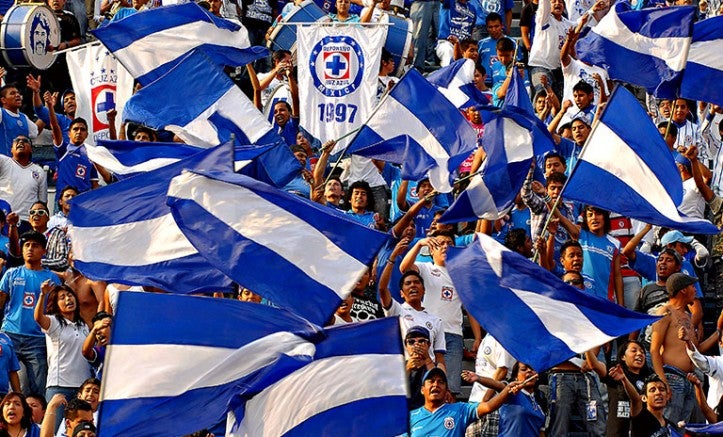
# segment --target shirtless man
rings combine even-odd
[[[682,421],[687,422],[695,403],[695,393],[693,385],[687,380],[687,374],[694,370],[693,364],[687,356],[685,343],[680,341],[678,331],[693,332],[692,322],[688,307],[695,300],[695,289],[694,284],[699,280],[682,273],[674,273],[666,280],[666,287],[669,298],[668,302],[658,310],[658,315],[664,316],[653,324],[650,352],[654,371],[669,386],[672,397],[665,410],[665,416],[674,423]],[[696,338],[692,340],[701,350],[705,350],[717,341],[713,336],[698,345]]]
[[[72,252],[69,257],[70,268],[63,272],[57,272],[65,284],[69,286],[77,295],[81,318],[90,326],[93,326],[92,320],[96,313],[102,309],[99,304],[103,299],[106,283],[102,281],[95,281],[86,277],[73,267]]]

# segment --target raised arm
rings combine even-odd
[[[409,238],[403,238],[395,247],[386,263],[379,280],[379,294],[380,302],[384,308],[389,308],[392,303],[392,299],[389,286],[396,258],[402,253],[406,251],[410,242]]]
[[[622,248],[621,253],[629,260],[634,262],[637,256],[635,251],[639,244],[645,236],[652,228],[652,224],[646,224],[641,231],[634,235],[628,243]]]
[[[49,280],[45,280],[41,285],[40,290],[41,292],[37,303],[34,310],[34,319],[43,330],[48,330],[50,327],[51,321],[49,317],[44,313],[45,305],[45,301],[48,293],[54,289],[55,285]]]
[[[48,91],[46,91],[43,96],[47,110],[48,110],[50,122],[54,145],[57,147],[61,146],[63,142],[62,131],[58,122],[54,107],[56,100],[57,94],[52,94]]]
[[[630,383],[620,365],[616,365],[610,369],[609,375],[613,379],[622,383],[631,405],[630,416],[633,417],[638,415],[642,411],[643,403],[640,395],[635,387]]]

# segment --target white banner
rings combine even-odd
[[[107,115],[107,111],[117,109],[116,124],[116,130],[120,129],[123,107],[132,94],[133,86],[133,78],[127,71],[110,53],[102,44],[96,43],[67,53],[67,62],[74,90],[76,94],[76,117],[83,117],[88,123],[89,130],[87,143],[95,145],[98,139],[109,139],[109,127]]]
[[[324,25],[297,26],[298,48],[297,60],[298,64],[300,108],[300,125],[322,142],[332,139],[336,139],[361,126],[367,119],[376,103],[376,94],[381,52],[387,32],[386,26],[363,26],[351,24],[334,26]]]

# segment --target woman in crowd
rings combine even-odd
[[[0,437],[40,437],[40,428],[32,421],[32,410],[21,393],[15,392],[10,392],[2,399],[2,417],[0,417]]]

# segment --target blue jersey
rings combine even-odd
[[[493,83],[492,72],[492,67],[493,63],[498,62],[497,51],[496,46],[499,39],[494,39],[491,37],[487,37],[479,41],[478,45],[479,61],[481,65],[485,67],[487,74],[486,84],[491,87]],[[521,51],[517,51],[517,60],[521,61],[523,59],[523,55]],[[511,39],[515,44],[515,48],[517,46],[516,42]],[[504,35],[500,39],[505,37]]]
[[[0,153],[11,157],[11,149],[13,140],[20,135],[27,136],[29,135],[29,123],[32,123],[24,113],[20,112],[17,116],[13,115],[5,109],[1,107],[0,111],[2,115],[0,122]]]
[[[56,114],[57,120],[62,132],[62,137],[64,142],[70,143],[70,140],[68,134],[70,126],[72,119],[63,114]],[[36,106],[34,109],[36,115],[40,120],[44,122],[46,126],[50,126],[50,118],[48,109],[44,106]]]
[[[521,391],[514,395],[510,395],[507,402],[500,407],[499,434],[500,437],[539,436],[540,432],[544,425],[546,417],[533,395],[529,395]]]
[[[51,280],[54,284],[61,285],[60,281],[57,275],[45,268],[41,270],[31,270],[23,266],[8,269],[0,282],[0,290],[8,295],[5,311],[5,316],[2,326],[2,331],[18,334],[40,337],[45,337],[40,328],[34,319],[34,309],[40,293],[40,285],[46,280]]]
[[[439,26],[438,39],[445,40],[451,35],[457,37],[460,41],[471,38],[472,30],[475,23],[475,11],[468,1],[462,2],[458,0],[445,0],[443,3],[439,13]]]
[[[476,25],[479,26],[486,26],[486,18],[488,14],[493,12],[498,14],[502,17],[504,25],[506,12],[514,8],[514,0],[473,0],[472,4],[475,10],[477,16]]]
[[[375,222],[374,218],[375,212],[373,211],[366,211],[360,214],[354,212],[351,210],[344,212],[348,217],[358,222],[367,227],[371,228],[375,228]]]
[[[477,412],[478,403],[474,402],[470,403],[462,403],[444,404],[432,413],[424,407],[419,408],[410,412],[410,431],[411,437],[461,437],[465,435],[465,431],[468,425],[478,419]]]
[[[18,371],[20,367],[14,348],[12,341],[5,333],[0,333],[0,390],[7,390],[10,384],[9,377],[9,372]]]
[[[89,159],[84,145],[77,146],[64,141],[61,145],[54,148],[58,164],[56,199],[58,202],[62,190],[68,186],[74,186],[82,193],[91,189],[93,180],[98,180],[98,175],[97,171]]]
[[[608,235],[599,236],[581,228],[578,240],[582,248],[583,254],[583,273],[592,279],[591,284],[585,284],[586,290],[595,296],[607,300],[611,300],[615,297],[611,290],[614,290],[614,282],[612,281],[613,263],[613,258],[619,251],[619,241]]]
[[[507,67],[498,60],[492,63],[491,70],[493,85],[492,89],[493,99],[493,104],[498,107],[501,106],[504,100],[497,97],[497,92],[504,82],[507,76]],[[525,89],[529,95],[530,84],[527,72],[525,69],[522,76],[523,82]]]

